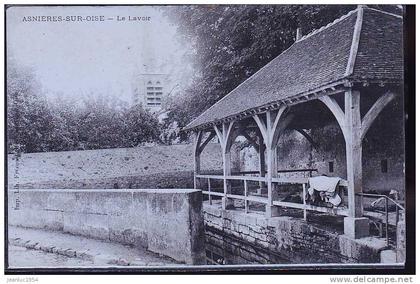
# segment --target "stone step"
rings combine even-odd
[[[396,251],[392,250],[384,250],[380,252],[380,259],[381,263],[397,263],[397,256]]]

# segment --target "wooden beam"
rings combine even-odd
[[[224,131],[223,136],[224,134],[225,144],[225,152],[230,152],[230,150],[239,132],[234,129],[235,122],[231,121],[228,125],[225,125]]]
[[[216,136],[216,133],[214,132],[210,132],[208,137],[207,138],[199,147],[199,152],[201,153],[209,142]]]
[[[270,133],[270,137],[269,138],[271,146],[276,145],[277,140],[276,139],[279,135],[284,129],[279,129],[283,127],[278,127],[279,125],[280,119],[285,112],[287,108],[286,106],[282,106],[278,111],[276,114],[275,118],[271,127]]]
[[[302,204],[290,202],[278,201],[274,201],[274,204],[278,206],[282,206],[286,207],[291,208],[301,209],[314,211],[328,213],[336,215],[344,216],[348,216],[348,210],[339,208],[334,208],[324,207],[307,204]]]
[[[260,145],[258,145],[258,143],[251,137],[250,136],[246,131],[247,130],[243,130],[241,133],[241,135],[247,139],[249,141],[256,151],[259,151]]]
[[[225,134],[225,139],[229,139],[228,138],[231,134],[234,124],[234,121],[233,121],[229,122],[229,123],[226,127],[226,124],[224,124],[224,127],[228,129],[225,130],[224,136]]]
[[[197,153],[199,148],[199,144],[200,145],[203,133],[203,132],[204,131],[200,130],[195,133],[194,144],[194,152]]]
[[[268,135],[267,128],[264,123],[262,119],[261,119],[259,115],[254,115],[253,117],[259,129],[261,134],[262,134],[264,141],[267,141],[268,139]]]
[[[224,140],[222,132],[219,130],[218,126],[214,125],[214,129],[217,136],[220,144],[221,144],[222,148],[223,150],[224,148]]]
[[[300,95],[299,100],[312,99],[316,99],[320,96],[333,95],[338,93],[342,93],[348,90],[353,85],[347,79],[343,79],[343,80],[326,85],[314,90],[308,91]],[[188,129],[189,132],[194,130],[203,129],[216,125],[214,124],[219,124],[223,121],[226,121],[226,119],[220,119],[220,120],[203,124],[203,125]],[[248,109],[238,114],[241,118],[245,118],[253,116],[257,114],[257,109]],[[291,102],[289,99],[278,101],[273,103],[273,105],[287,105],[287,101]],[[230,119],[234,119],[233,115]],[[326,93],[321,91],[326,90]]]
[[[345,138],[347,134],[346,130],[345,121],[345,115],[343,111],[335,99],[331,98],[331,97],[326,95],[326,96],[319,97],[318,99],[326,105],[330,110],[333,114],[337,121],[342,131]]]
[[[287,116],[278,123],[272,134],[271,141],[272,148],[273,147],[277,147],[280,135],[288,127],[292,120],[293,120],[294,116],[295,115],[291,114]]]
[[[301,129],[293,129],[296,131],[306,138],[312,146],[316,149],[319,147],[318,143],[315,142],[312,138],[305,130]]]
[[[361,134],[361,138],[363,139],[374,121],[380,113],[396,96],[396,94],[392,92],[388,91],[377,100],[369,110],[364,117],[362,121],[361,127],[362,129]]]
[[[226,140],[226,151],[229,150],[229,152],[231,148],[236,139],[240,134],[240,131],[237,129],[233,129],[229,135]]]

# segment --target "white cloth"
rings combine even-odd
[[[340,196],[338,196],[340,195],[336,193],[336,195],[335,193],[332,197],[328,197],[328,202],[329,202],[334,206],[338,206],[341,202],[342,200]]]
[[[317,176],[319,177],[313,177],[309,178],[309,185],[308,194],[313,195],[315,190],[320,192],[320,196],[324,201],[329,202],[335,206],[338,206],[341,202],[341,197],[337,194],[336,190],[341,179],[337,177]]]
[[[338,184],[339,183],[341,179],[338,177],[316,176],[318,177],[313,177],[309,178],[309,183],[310,187],[311,187],[318,191],[335,192]]]

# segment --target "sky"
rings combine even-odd
[[[132,7],[115,6],[99,7],[68,7],[12,7],[7,10],[7,52],[18,64],[33,69],[45,92],[49,96],[79,97],[94,94],[114,95],[126,101],[131,100],[133,82],[138,74],[149,72],[170,72],[180,77],[190,77],[193,71],[191,66],[184,56],[185,52],[192,46],[187,42],[181,42],[177,35],[176,28],[162,13],[158,7],[144,6]],[[129,17],[144,17],[139,20],[129,20]],[[28,21],[35,16],[42,21]]]

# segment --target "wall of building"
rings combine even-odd
[[[261,214],[252,213],[246,214],[240,211],[225,211],[217,207],[203,204],[206,236],[206,252],[207,258],[212,258],[212,261],[227,264],[272,264],[293,263],[297,264],[314,263],[380,263],[380,252],[386,248],[386,244],[383,239],[365,238],[353,240],[341,234],[304,221],[298,218],[284,216],[267,219]]]
[[[31,190],[10,191],[8,197],[9,204],[8,217],[9,225],[55,230],[115,242],[143,247],[153,252],[165,255],[183,263],[192,264],[202,264],[204,260],[204,227],[202,211],[202,195],[200,191],[184,189],[167,189],[149,190],[145,189],[131,190],[60,190],[56,189],[44,190]]]
[[[139,74],[135,79],[133,83],[132,89],[133,95],[133,104],[142,104],[144,108],[152,111],[153,112],[162,110],[162,104],[168,95],[168,94],[174,86],[174,83],[169,80],[170,76],[169,74],[157,73]]]

